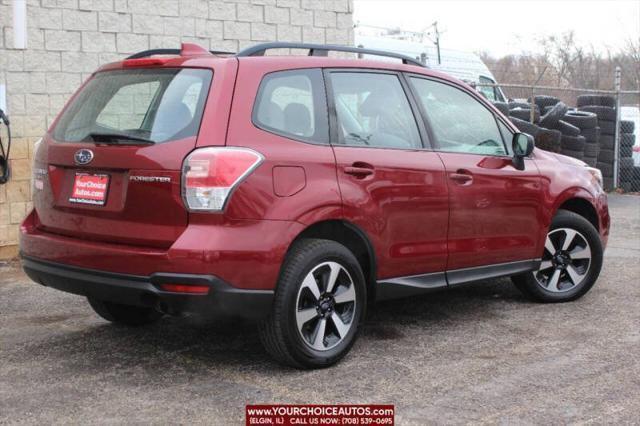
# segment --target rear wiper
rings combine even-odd
[[[112,133],[91,133],[88,135],[94,142],[103,143],[115,144],[132,145],[151,145],[156,143],[151,140],[139,137],[122,134]]]

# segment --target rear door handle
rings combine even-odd
[[[460,185],[467,185],[472,183],[473,179],[473,177],[470,172],[469,172],[465,170],[457,170],[456,172],[452,173],[449,174],[450,179],[459,184]]]
[[[372,166],[356,165],[348,166],[344,167],[344,173],[347,174],[362,178],[363,177],[371,175],[375,172]]]

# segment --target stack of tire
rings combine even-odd
[[[567,120],[567,114],[569,114],[569,108],[557,98],[550,96],[535,96],[534,101],[541,109],[544,113],[540,119],[540,126],[560,132],[560,153],[580,160],[584,159],[586,139],[581,133],[581,128],[575,125],[576,120],[571,117]]]
[[[634,192],[640,192],[640,166],[635,166],[632,170],[633,175],[632,173],[631,191]]]
[[[619,155],[620,163],[619,186],[626,192],[631,192],[640,191],[640,180],[638,174],[640,172],[638,167],[634,167],[634,162],[632,157],[635,140],[634,129],[635,131],[635,123],[632,121],[622,120],[620,123],[620,148]]]
[[[610,190],[614,187],[613,177],[615,153],[614,154],[615,144],[616,112],[615,107],[615,98],[611,96],[597,95],[580,95],[577,99],[578,111],[594,113],[597,117],[598,126],[600,129],[600,139],[599,137],[600,150],[598,154],[596,167],[601,170],[603,177],[605,190]]]
[[[534,139],[536,147],[552,152],[560,152],[561,132],[557,130],[544,127],[541,123],[543,117],[540,113],[541,109],[539,104],[534,104],[533,113],[534,122],[530,123],[531,117],[531,104],[520,102],[511,102],[507,104],[509,118],[516,127],[522,132],[530,134]],[[555,117],[557,113],[552,114]]]
[[[590,112],[574,110],[569,110],[565,115],[563,120],[579,129],[579,135],[584,137],[584,145],[581,151],[583,155],[581,159],[591,167],[596,167],[600,148],[600,128],[598,125],[598,119],[596,114]],[[564,154],[573,156],[569,150],[565,150]],[[565,142],[565,145],[569,145],[572,142]],[[581,143],[577,142],[578,146]]]

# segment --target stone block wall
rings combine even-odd
[[[194,42],[210,49],[234,51],[259,42],[282,41],[346,44],[353,44],[353,0],[27,0],[27,49],[14,49],[12,21],[12,0],[0,0],[0,84],[6,85],[8,114],[11,119],[14,139],[11,154],[12,179],[8,184],[0,186],[0,259],[14,256],[17,252],[18,225],[31,208],[31,161],[34,142],[42,135],[73,92],[101,64],[121,59],[130,53],[153,48],[177,48],[181,42]]]

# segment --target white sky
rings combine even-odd
[[[399,27],[404,30],[419,31],[436,21],[441,32],[441,47],[475,52],[486,51],[495,56],[535,50],[537,44],[532,40],[544,35],[557,35],[570,30],[574,30],[577,42],[585,46],[593,46],[598,52],[609,48],[614,51],[624,46],[627,40],[633,40],[637,43],[640,38],[640,0],[540,0],[536,1],[524,0],[445,0],[355,0],[354,20],[355,24],[388,27]]]

